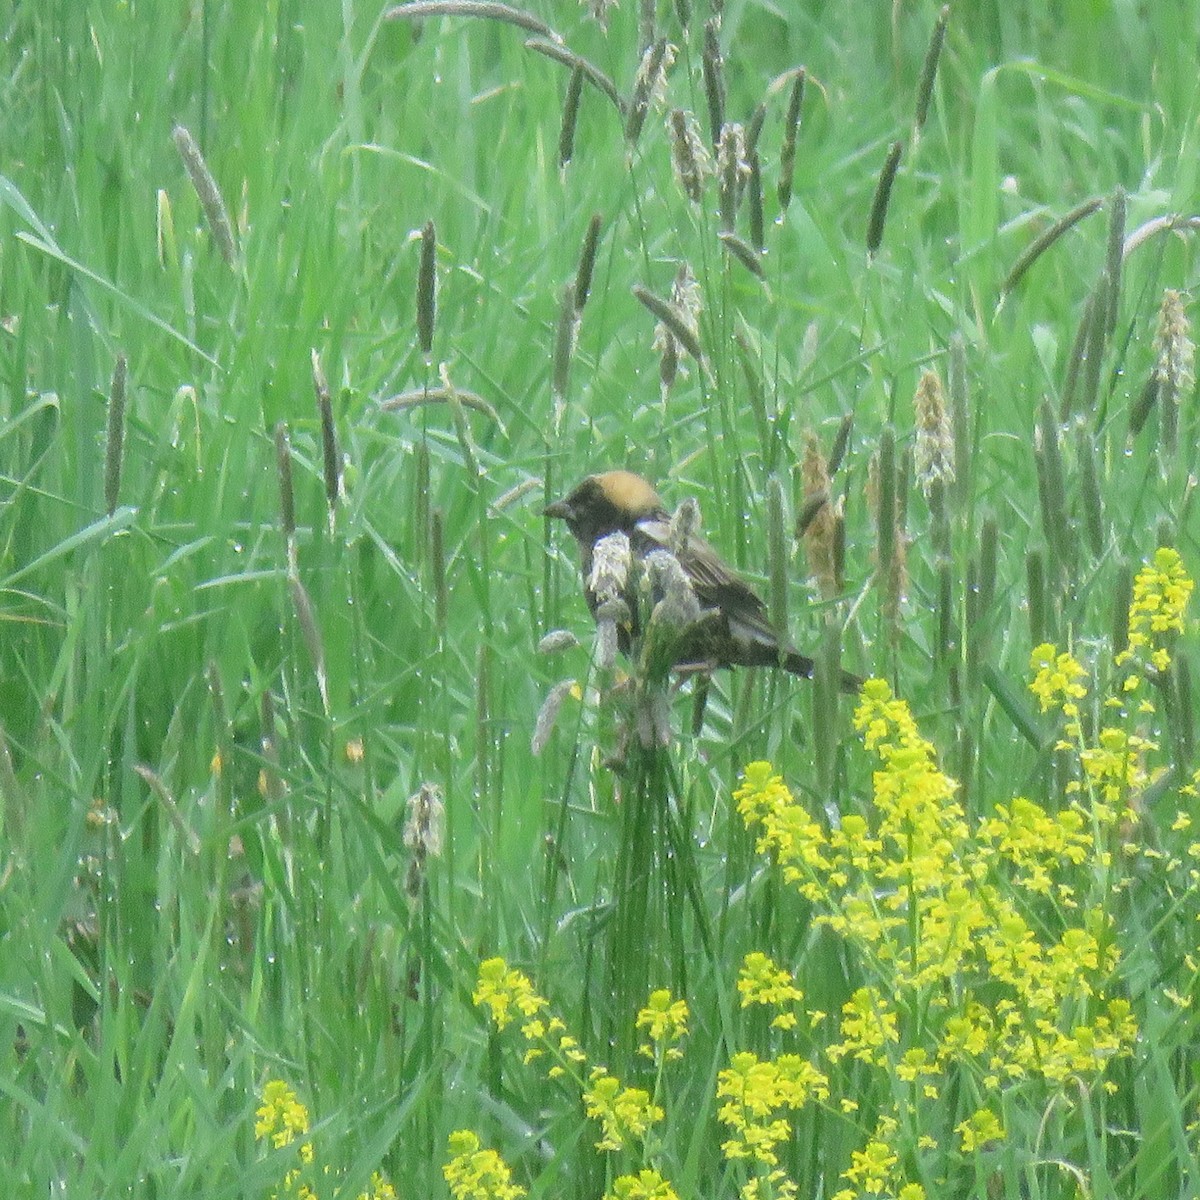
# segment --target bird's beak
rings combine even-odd
[[[543,511],[543,516],[553,518],[569,520],[572,512],[570,505],[564,500],[559,500],[546,507]]]

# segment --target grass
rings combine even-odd
[[[1174,439],[1159,402],[1136,434],[1129,424],[1156,361],[1154,334],[1164,290],[1194,286],[1194,231],[1150,236],[1124,259],[1114,322],[1072,368],[1077,332],[1105,269],[1115,188],[1127,192],[1126,233],[1194,206],[1197,155],[1196,18],[1184,5],[979,3],[951,13],[927,125],[914,137],[915,94],[938,5],[868,14],[857,7],[728,0],[721,33],[728,116],[743,121],[767,98],[760,149],[767,249],[761,281],[722,246],[715,182],[693,206],[672,178],[665,111],[653,106],[634,148],[608,98],[584,83],[572,162],[558,168],[559,122],[570,71],[523,46],[524,32],[486,19],[391,21],[353,5],[86,5],[17,1],[5,18],[0,95],[0,614],[0,1046],[0,1147],[16,1194],[265,1195],[282,1188],[296,1148],[264,1149],[253,1116],[268,1078],[292,1086],[310,1112],[320,1194],[361,1194],[379,1169],[405,1191],[441,1189],[448,1134],[467,1127],[503,1153],[530,1194],[600,1195],[619,1174],[654,1164],[683,1195],[734,1194],[748,1178],[723,1160],[715,1083],[737,1049],[779,1053],[765,1020],[740,1012],[735,978],[745,953],[768,950],[827,1017],[802,1052],[820,1062],[846,1001],[869,982],[905,1009],[905,986],[758,851],[731,798],[746,763],[769,759],[808,814],[830,833],[871,808],[872,760],[823,691],[760,671],[714,679],[702,733],[690,734],[687,692],[672,707],[678,742],[607,768],[619,731],[596,668],[572,550],[539,511],[590,470],[627,465],[655,480],[669,505],[697,497],[708,537],[782,607],[799,646],[837,643],[848,668],[885,678],[909,704],[972,829],[1018,795],[1066,811],[1106,712],[1135,573],[1164,544],[1197,575],[1196,395],[1185,389]],[[920,1150],[914,1120],[886,1139],[930,1195],[1191,1196],[1197,1181],[1193,1041],[1195,888],[1176,811],[1193,812],[1195,623],[1178,642],[1156,717],[1128,723],[1162,747],[1139,758],[1171,770],[1122,791],[1137,815],[1094,831],[1093,852],[1069,879],[1120,952],[1095,994],[1129,999],[1141,1037],[1107,1074],[988,1089],[985,1070],[954,1069],[928,1108],[940,1149]],[[545,1080],[471,1001],[480,962],[497,954],[523,970],[589,1055],[666,1105],[660,1148],[603,1155],[577,1092]],[[894,1063],[834,1068],[834,1100],[803,1110],[783,1162],[803,1194],[831,1195],[886,1115],[904,1111]],[[808,430],[827,455],[845,417],[854,421],[833,492],[845,501],[845,587],[814,603],[804,553],[788,558]],[[959,419],[958,474],[939,511],[912,481],[913,397],[925,370],[937,370]],[[612,10],[606,31],[576,6],[529,4],[628,97],[639,61],[637,5]],[[668,298],[681,261],[698,280],[704,369],[691,359],[663,399],[653,318],[631,289]],[[1074,752],[1054,750],[1062,726],[1027,691],[1031,648],[1045,640],[1073,653],[1094,680]],[[684,1062],[647,1075],[632,1022],[650,987],[668,987],[692,1008]],[[882,446],[893,446],[906,598],[871,585],[880,539],[867,481]],[[596,266],[556,420],[551,386],[561,302],[594,212],[602,221]],[[673,5],[659,4],[659,24],[678,50],[666,95],[709,135],[701,65],[705,4],[681,34]],[[178,123],[194,135],[231,217],[236,257],[225,262],[171,135]],[[792,67],[808,68],[791,203],[780,215],[776,184]],[[403,826],[424,783],[445,800],[444,852],[417,863]],[[417,343],[417,277],[427,222],[436,231],[436,316],[429,362]],[[1000,304],[1006,275],[1041,231],[1091,196],[1105,203],[1042,252]],[[331,507],[312,368],[315,349],[330,387],[342,482]],[[876,181],[894,141],[905,143],[877,254],[865,252]],[[122,461],[106,465],[110,388],[118,355],[129,364]],[[991,1093],[1008,1135],[966,1152],[953,1132]],[[545,696],[565,677],[580,681],[539,757],[529,744]],[[445,376],[491,409],[448,400],[384,411],[386,397],[440,383]],[[276,438],[288,431],[296,533],[283,529]],[[1047,946],[1075,921],[1066,905],[1028,905]],[[584,643],[553,658],[534,653],[542,634],[565,626]],[[1093,1021],[1099,1000],[1064,1006],[1061,1021]]]

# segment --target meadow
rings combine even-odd
[[[12,0],[0,48],[0,1168],[13,1196],[601,1198],[1149,1200],[1200,1195],[1200,845],[1197,742],[1198,406],[1190,318],[1200,224],[1200,7],[1121,0],[868,5],[805,0],[359,4]],[[575,545],[542,511],[591,471],[639,471],[762,593],[775,626],[818,661],[812,682],[762,668],[676,678],[662,659],[676,620],[644,590],[646,639],[610,663],[582,598]],[[839,668],[870,678],[860,697],[837,694]]]

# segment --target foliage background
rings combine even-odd
[[[254,1145],[252,1111],[265,1076],[288,1077],[320,1117],[324,1152],[359,1189],[378,1165],[416,1188],[437,1187],[447,1131],[489,1121],[532,1180],[561,1133],[568,1165],[588,1160],[588,1138],[563,1114],[541,1127],[538,1096],[516,1096],[468,996],[478,959],[498,951],[524,963],[589,1038],[630,1019],[608,986],[631,950],[609,941],[630,819],[597,752],[593,709],[569,703],[543,755],[528,750],[541,701],[562,675],[587,676],[588,646],[552,661],[533,654],[548,628],[588,629],[571,549],[538,512],[586,471],[623,464],[655,478],[669,503],[698,496],[711,541],[765,587],[769,480],[796,515],[804,430],[828,447],[845,413],[855,421],[838,488],[846,496],[847,600],[809,607],[795,560],[790,629],[799,644],[816,644],[827,612],[841,618],[846,664],[893,680],[976,815],[1018,792],[1053,795],[1056,767],[1021,687],[1030,647],[1046,636],[1103,668],[1131,568],[1159,544],[1176,544],[1196,574],[1195,401],[1185,396],[1177,447],[1165,450],[1156,420],[1130,437],[1129,413],[1153,364],[1153,323],[1163,287],[1193,288],[1196,258],[1188,235],[1156,237],[1130,257],[1096,403],[1061,426],[1067,541],[1045,528],[1032,449],[1039,402],[1058,405],[1087,295],[1105,265],[1104,216],[1089,218],[1042,256],[1000,307],[1003,277],[1035,235],[1083,199],[1127,189],[1128,227],[1196,207],[1198,14],[1194,6],[1096,0],[958,5],[952,13],[929,123],[913,144],[913,97],[937,6],[728,1],[722,31],[730,115],[747,119],[775,77],[802,62],[809,74],[792,206],[778,223],[774,193],[785,94],[772,95],[762,141],[769,227],[765,287],[718,250],[712,200],[693,211],[672,180],[664,122],[654,113],[630,157],[613,109],[585,89],[573,161],[558,169],[558,131],[567,71],[524,48],[520,31],[482,20],[397,21],[358,5],[15,1],[0,46],[0,714],[4,735],[0,903],[0,1118],[7,1176],[32,1194],[233,1195],[271,1188],[280,1172]],[[642,969],[712,1002],[763,924],[745,886],[756,862],[727,798],[744,763],[769,756],[817,814],[863,792],[868,779],[806,687],[758,675],[717,681],[704,734],[683,740],[672,768],[700,905],[663,886],[652,905]],[[908,502],[908,596],[896,637],[870,580],[875,542],[865,482],[885,424],[907,445],[919,373],[945,364],[954,337],[964,345],[970,408],[970,475],[955,495],[950,553],[934,554],[923,498]],[[666,294],[681,259],[700,280],[712,386],[693,369],[660,401],[652,322],[630,287]],[[604,221],[595,284],[581,324],[562,423],[554,423],[549,377],[560,301],[593,211]],[[571,4],[533,8],[629,93],[639,57],[636,5],[614,10],[606,31]],[[427,780],[443,789],[449,829],[416,907],[406,897],[405,801]],[[239,257],[232,270],[218,254],[170,133],[181,122],[196,136],[234,220]],[[854,973],[828,943],[801,953],[803,911],[776,914],[814,1002],[834,1011]],[[416,230],[436,222],[439,292],[432,365],[415,346]],[[345,492],[328,516],[309,354],[318,351],[331,386]],[[105,428],[117,355],[128,357],[129,392],[118,506],[105,513]],[[455,383],[485,396],[496,416],[440,405],[382,413],[380,399],[436,380],[442,362]],[[664,4],[661,24],[680,47],[670,102],[703,114],[698,13],[688,37]],[[297,514],[297,569],[313,622],[289,577],[273,432],[289,427]],[[867,261],[865,225],[888,144],[907,140],[880,254]],[[977,612],[968,598],[989,519],[997,530],[994,602]],[[1141,1076],[1154,1103],[1196,1108],[1193,1072],[1183,1069],[1179,1094],[1151,1069]],[[757,411],[731,335],[741,326],[757,354],[767,407]],[[1100,480],[1102,538],[1085,538],[1084,459]],[[1182,1195],[1195,1168],[1182,1135],[1166,1153]],[[1190,1039],[1175,1025],[1159,1064],[1172,1079]],[[1050,581],[1030,610],[1030,555]],[[718,955],[697,952],[703,921],[718,930]],[[703,1034],[716,1062],[721,1020]]]

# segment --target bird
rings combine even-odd
[[[727,565],[704,539],[694,534],[683,538],[672,532],[672,519],[654,487],[644,477],[627,470],[612,470],[585,477],[566,497],[545,507],[543,516],[564,521],[579,547],[585,597],[594,618],[600,619],[601,600],[592,586],[596,542],[618,531],[628,536],[631,556],[643,564],[657,551],[672,554],[685,574],[698,603],[700,618],[684,632],[674,650],[676,671],[706,671],[715,667],[756,666],[778,667],[797,676],[812,678],[816,663],[791,645],[781,647],[764,603],[748,582]],[[625,620],[617,625],[619,649],[627,655],[641,634],[637,598],[627,583],[623,609]],[[864,680],[844,670],[839,678],[842,691],[857,695]]]

